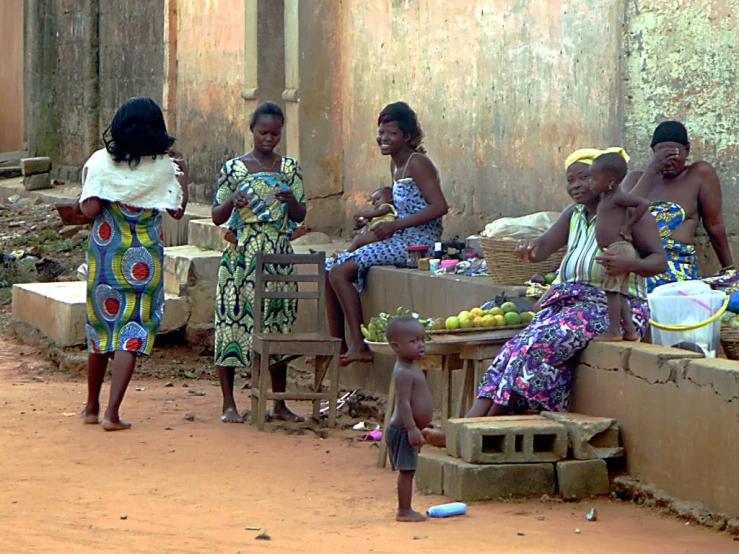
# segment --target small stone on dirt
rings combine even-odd
[[[170,381],[170,382],[165,383],[164,388],[174,387],[174,383]]]
[[[260,527],[250,526],[246,527],[245,526],[245,530],[250,531],[260,531],[261,529]]]
[[[581,534],[581,530],[579,529],[575,529],[574,533],[578,535]]]
[[[165,430],[167,431],[171,431],[175,429],[171,427],[170,427],[166,427]]]
[[[121,516],[120,514],[120,519],[123,520],[127,520],[128,516],[124,514],[122,514]]]
[[[425,536],[417,535],[413,537],[413,540],[421,540],[429,538],[427,537],[429,536]]]
[[[194,422],[196,419],[196,415],[193,413],[189,413],[184,416],[183,420]]]
[[[206,392],[202,391],[196,391],[192,390],[194,391],[188,391],[189,395],[192,396],[197,396],[199,397],[206,396]]]
[[[540,497],[540,502],[545,503],[550,501],[550,499],[549,495],[545,494]]]
[[[521,532],[519,532],[518,531],[517,536],[525,536],[525,533]]]
[[[261,533],[254,538],[257,540],[262,540],[269,541],[271,540],[271,536],[267,533],[265,532],[263,532]]]
[[[537,515],[536,518],[538,521],[543,521],[545,520],[545,516],[543,515]]]
[[[598,514],[597,509],[593,508],[587,513],[586,517],[588,521],[594,522],[598,520]]]

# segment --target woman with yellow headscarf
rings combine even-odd
[[[544,261],[566,245],[567,251],[554,284],[539,304],[537,314],[529,326],[505,345],[486,373],[479,388],[478,396],[467,417],[495,416],[514,412],[565,411],[568,407],[575,358],[591,340],[608,329],[607,303],[605,294],[599,287],[605,271],[616,274],[631,272],[630,299],[635,327],[642,337],[647,329],[649,316],[644,278],[660,273],[667,263],[654,219],[646,216],[634,227],[635,247],[642,258],[603,254],[599,249],[595,237],[595,222],[599,196],[592,191],[589,166],[603,151],[595,149],[581,149],[569,156],[565,164],[567,189],[574,203],[565,209],[549,230],[536,239],[521,241],[517,249],[521,259],[536,262]],[[443,444],[443,435],[428,432],[428,441],[436,444]],[[627,159],[624,149],[615,148],[606,150],[619,153]]]

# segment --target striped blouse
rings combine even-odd
[[[604,277],[603,267],[595,261],[595,258],[603,254],[596,242],[596,216],[589,223],[585,206],[577,204],[570,221],[567,252],[560,267],[559,274],[555,283],[582,284],[600,288]],[[645,299],[647,290],[645,280],[634,274],[630,274],[630,295],[636,297]]]

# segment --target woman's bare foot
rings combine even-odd
[[[81,413],[83,420],[84,424],[100,424],[99,417],[99,408],[95,410],[87,406]]]
[[[635,342],[639,341],[639,334],[635,331],[631,331],[633,332],[626,331],[623,336],[623,340],[631,342]]]
[[[122,420],[116,418],[115,420],[107,418],[103,420],[102,427],[105,431],[113,431],[126,430],[131,428],[132,426],[131,424]]]
[[[446,448],[446,436],[442,429],[437,429],[427,428],[422,430],[422,434],[426,443],[432,446],[442,448]]]
[[[366,348],[360,350],[350,349],[340,357],[340,366],[345,367],[353,363],[372,363],[373,359],[372,352]]]
[[[427,518],[422,514],[411,509],[406,510],[398,510],[396,514],[396,521],[401,522],[421,522],[426,521]]]
[[[223,412],[221,417],[221,421],[225,423],[244,423],[244,419],[239,413],[236,406],[227,406],[229,407],[224,407]]]
[[[305,421],[304,418],[294,413],[285,406],[275,407],[270,415],[270,420],[290,422],[295,423],[301,423]]]
[[[593,339],[592,338],[592,342],[618,342],[622,341],[624,337],[619,333],[614,333],[609,331],[598,336]]]

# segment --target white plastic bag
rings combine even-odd
[[[560,214],[559,212],[541,212],[515,218],[500,218],[487,225],[480,236],[488,238],[518,240],[537,237],[547,230],[556,220]]]

